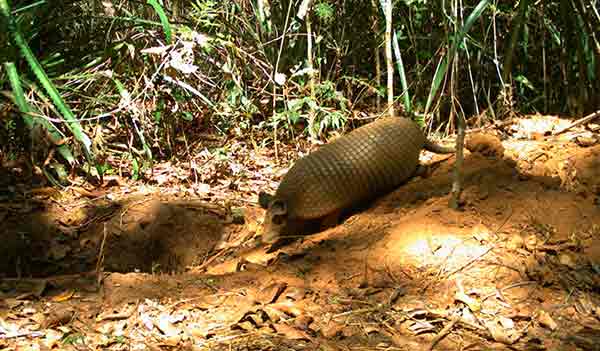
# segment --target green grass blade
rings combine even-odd
[[[164,10],[157,0],[147,0],[147,3],[151,5],[154,9],[158,15],[162,24],[163,30],[165,34],[167,44],[171,44],[172,40],[172,35],[171,26],[167,17]]]
[[[4,65],[10,82],[14,97],[14,102],[21,112],[21,115],[27,127],[31,130],[35,127],[36,123],[40,123],[48,132],[52,142],[56,143],[62,139],[62,136],[55,126],[45,119],[40,119],[36,121],[31,117],[35,112],[27,102],[25,98],[21,83],[15,64],[11,62],[5,62]],[[57,147],[57,150],[62,157],[72,166],[75,164],[75,160],[70,149],[67,145],[64,144]]]
[[[83,150],[86,158],[91,164],[95,165],[100,173],[99,165],[96,164],[91,148],[91,140],[84,132],[80,124],[69,107],[64,102],[57,89],[50,80],[35,56],[32,52],[22,34],[18,28],[13,17],[11,17],[9,8],[6,0],[0,0],[0,10],[1,14],[8,23],[9,33],[13,41],[29,65],[36,77],[48,94],[60,113],[62,117],[66,122],[65,124],[72,133],[77,141],[83,146]]]
[[[445,57],[443,57],[435,72],[425,109],[425,115],[429,110],[434,98],[437,94],[444,76],[446,75],[449,61],[453,58],[459,46],[462,43],[465,36],[467,34],[474,23],[482,14],[489,4],[489,0],[481,0],[470,15],[467,18],[464,25],[458,32],[453,41],[453,44]]]
[[[392,40],[393,47],[397,61],[398,73],[399,73],[402,89],[402,94],[405,108],[406,112],[411,112],[412,108],[410,98],[410,94],[408,90],[408,85],[406,77],[405,70],[398,42],[396,31],[394,31],[393,34],[393,42]]]

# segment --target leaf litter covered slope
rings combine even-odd
[[[441,163],[428,178],[417,178],[376,201],[363,211],[355,213],[338,226],[269,253],[252,239],[259,230],[262,211],[251,205],[259,189],[274,189],[289,162],[268,165],[269,150],[254,151],[239,143],[231,146],[226,162],[205,155],[204,170],[212,170],[198,175],[199,182],[176,182],[192,174],[184,166],[164,165],[159,187],[121,185],[110,190],[111,197],[90,201],[56,200],[61,206],[51,207],[44,218],[48,252],[42,257],[55,268],[46,279],[4,279],[0,332],[0,346],[14,349],[30,345],[74,349],[83,345],[97,349],[299,350],[308,349],[338,350],[355,349],[421,350],[496,349],[598,350],[600,329],[599,263],[600,209],[598,205],[600,146],[577,147],[578,131],[545,140],[543,135],[563,122],[536,116],[545,123],[528,126],[532,118],[493,132],[512,135],[501,147],[483,135],[466,155],[462,211],[447,209],[453,158]],[[60,241],[49,234],[63,233]],[[431,154],[422,155],[429,163]]]

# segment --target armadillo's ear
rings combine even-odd
[[[261,207],[267,210],[273,198],[273,195],[270,194],[265,192],[261,191],[258,196],[258,202]]]
[[[270,209],[272,214],[276,216],[283,216],[287,214],[287,206],[285,202],[281,200],[274,200],[270,205]]]

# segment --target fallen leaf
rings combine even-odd
[[[576,263],[572,256],[568,254],[564,253],[561,253],[559,256],[559,260],[560,264],[564,265],[572,269],[575,269],[576,267]]]
[[[62,302],[68,300],[74,295],[75,291],[71,289],[72,290],[67,290],[58,295],[52,297],[51,300],[51,301],[56,302]]]
[[[314,318],[308,315],[301,315],[294,320],[294,326],[300,329],[305,330],[309,330],[310,328],[309,329],[310,324],[314,321]]]
[[[61,339],[63,338],[64,334],[55,330],[51,329],[50,329],[45,332],[44,338],[42,342],[43,345],[49,349],[53,349],[56,346],[60,346]]]
[[[173,325],[171,321],[171,317],[169,314],[163,313],[158,316],[157,320],[154,321],[154,324],[164,335],[168,337],[176,335],[180,334],[180,330]]]
[[[182,340],[182,336],[180,335],[171,335],[166,337],[161,340],[162,341],[161,344],[164,345],[168,346],[173,347],[177,346],[181,341]]]
[[[515,325],[513,320],[509,318],[500,316],[498,319],[498,320],[502,326],[503,327],[506,329],[514,329]]]
[[[282,311],[291,316],[296,317],[301,315],[305,313],[304,312],[303,309],[299,308],[294,302],[290,301],[284,301],[286,302],[281,302],[269,305],[272,307],[278,310]]]
[[[248,332],[254,330],[255,330],[255,324],[253,323],[249,320],[246,320],[235,324],[231,326],[233,330],[234,329],[237,329],[242,330]]]
[[[512,250],[516,250],[522,248],[524,245],[525,241],[521,235],[519,234],[515,234],[511,236],[506,245],[506,248]]]
[[[536,248],[538,244],[538,240],[536,236],[535,235],[531,235],[527,237],[524,242],[526,249],[530,251],[534,251]]]
[[[290,287],[285,290],[284,295],[285,298],[290,300],[297,301],[304,299],[306,296],[307,292],[305,288],[297,287]]]
[[[284,335],[287,338],[293,340],[304,340],[308,341],[312,340],[311,336],[306,332],[285,324],[278,323],[273,325],[277,333]]]
[[[334,321],[329,321],[326,325],[321,328],[320,329],[320,330],[322,334],[325,338],[332,338],[338,335],[342,334],[343,329],[344,325]]]
[[[275,323],[286,317],[286,313],[269,305],[264,307],[263,310],[266,314],[268,318],[271,322],[275,322]]]
[[[459,290],[455,293],[455,300],[465,303],[469,308],[472,311],[476,312],[481,310],[481,304],[475,299],[467,295],[463,292],[463,291]]]
[[[375,333],[379,334],[381,333],[381,329],[378,327],[371,325],[367,326],[366,325],[363,329],[363,332],[367,335],[369,335]]]
[[[435,329],[434,325],[426,321],[413,321],[408,323],[411,325],[408,328],[408,330],[415,334],[421,334],[419,333],[434,331]]]
[[[514,344],[522,335],[515,330],[503,328],[497,321],[488,321],[484,323],[486,328],[490,333],[492,337],[495,341],[509,345]]]
[[[273,283],[265,287],[261,288],[257,295],[257,300],[265,304],[269,304],[274,303],[288,286],[284,281],[279,283]]]
[[[556,322],[553,319],[547,312],[542,310],[543,311],[539,311],[538,316],[537,318],[540,324],[541,325],[553,331],[558,327]]]

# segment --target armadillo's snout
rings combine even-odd
[[[286,203],[280,200],[273,200],[269,205],[265,215],[263,226],[262,242],[264,243],[271,244],[277,242],[280,238],[283,231],[284,231],[287,224],[287,207]]]

